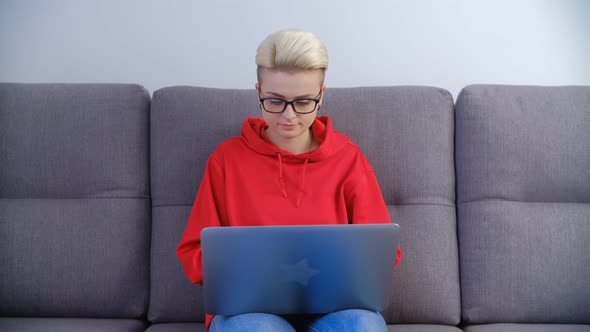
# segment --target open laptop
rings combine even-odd
[[[393,282],[394,267],[399,239],[399,224],[352,224],[347,225],[269,226],[235,227],[219,227],[205,228],[201,233],[203,272],[203,289],[205,312],[216,315],[231,315],[253,312],[280,314],[318,314],[353,308],[383,311],[389,299]]]

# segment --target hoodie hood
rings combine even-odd
[[[265,130],[269,127],[263,119],[259,118],[247,118],[244,122],[241,131],[241,138],[249,148],[260,154],[276,159],[277,163],[277,171],[280,193],[286,198],[288,198],[283,175],[283,163],[301,163],[301,168],[298,183],[296,206],[300,207],[305,187],[305,176],[308,163],[313,162],[319,162],[327,158],[336,153],[346,145],[350,141],[347,137],[334,131],[332,127],[331,119],[326,116],[316,117],[311,127],[312,133],[319,146],[315,150],[297,155],[282,149],[272,143],[265,133]]]
[[[260,118],[247,118],[244,122],[241,129],[241,137],[247,146],[258,153],[269,156],[276,156],[278,152],[284,160],[299,160],[302,162],[306,160],[313,162],[320,161],[334,154],[346,145],[349,140],[343,135],[341,135],[333,130],[331,119],[326,116],[321,116],[316,118],[311,127],[312,133],[316,142],[318,143],[319,147],[312,151],[296,155],[288,151],[281,149],[270,141],[264,131],[269,127],[264,120]]]

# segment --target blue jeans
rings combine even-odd
[[[257,313],[243,314],[232,316],[215,316],[210,325],[210,332],[224,332],[229,331],[233,332],[242,331],[273,332],[279,332],[286,331],[293,332],[297,331],[324,332],[330,332],[334,331],[343,332],[373,332],[386,331],[387,327],[383,318],[378,312],[356,309],[351,309],[334,312],[324,315],[286,315],[282,316],[263,313]]]

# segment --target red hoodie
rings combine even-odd
[[[203,228],[213,226],[244,226],[365,223],[391,223],[390,218],[374,173],[370,165],[358,147],[349,138],[333,130],[330,118],[323,116],[315,119],[312,125],[312,132],[319,147],[313,151],[296,155],[281,149],[272,143],[264,133],[268,125],[261,118],[249,118],[245,120],[241,129],[241,136],[224,141],[210,156],[184,232],[176,253],[190,282],[202,284],[202,270],[200,233]],[[207,330],[213,316],[206,314]],[[401,251],[399,247],[395,267],[401,259]]]

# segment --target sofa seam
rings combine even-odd
[[[458,206],[462,204],[468,204],[484,202],[496,201],[499,202],[507,202],[526,203],[541,204],[545,203],[550,204],[590,204],[590,202],[571,202],[549,201],[527,201],[510,199],[494,198],[488,198],[484,199],[478,199],[458,202],[457,205]]]
[[[398,203],[394,204],[386,204],[389,206],[394,206],[415,205],[423,205],[438,206],[442,206],[447,207],[456,208],[456,205],[439,203]],[[181,207],[189,207],[193,205],[191,204],[160,204],[156,205],[152,205],[153,209],[155,207],[176,207],[174,206]]]
[[[79,200],[88,199],[150,199],[152,198],[148,196],[146,197],[0,197],[0,200],[72,200],[81,199]]]
[[[456,205],[451,204],[439,203],[399,203],[395,204],[390,204],[394,206],[409,205],[424,205],[439,206],[443,206],[447,207],[456,208]]]

